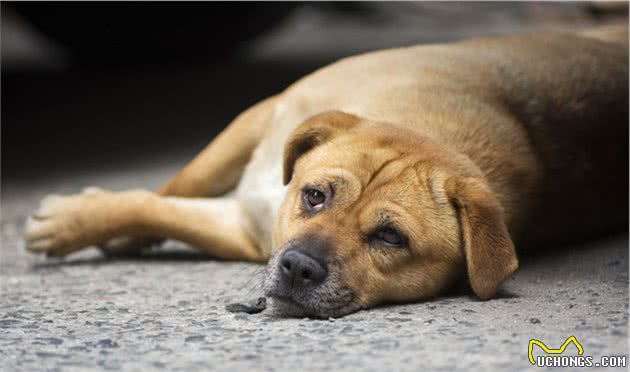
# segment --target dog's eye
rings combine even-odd
[[[318,190],[314,189],[306,189],[303,193],[304,202],[309,209],[313,209],[317,210],[322,208],[326,198],[324,193]]]
[[[403,245],[404,240],[400,233],[396,230],[392,228],[384,228],[376,233],[376,237],[381,241],[387,245],[392,246],[398,247]]]

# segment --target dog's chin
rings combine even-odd
[[[303,305],[287,297],[271,297],[271,309],[276,315],[288,317],[306,317],[320,319],[335,318],[344,316],[360,310],[361,306],[353,302],[332,308],[322,308]]]

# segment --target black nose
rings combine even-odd
[[[304,253],[297,250],[292,249],[284,252],[280,260],[280,270],[282,275],[282,279],[294,287],[303,287],[309,284],[318,284],[324,281],[327,275],[327,270],[320,262]]]

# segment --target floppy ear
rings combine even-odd
[[[513,244],[503,220],[503,213],[502,208],[487,184],[483,180],[476,178],[451,178],[446,181],[446,191],[451,201],[457,208],[467,267],[469,282],[472,289],[478,297],[485,300],[491,298],[503,281],[509,277],[518,267],[518,262]]]
[[[289,137],[284,149],[283,176],[283,182],[286,186],[290,181],[292,177],[295,164],[300,157],[317,146],[329,140],[338,132],[352,128],[359,122],[360,118],[354,115],[338,111],[329,111],[315,115],[308,119],[295,129]]]

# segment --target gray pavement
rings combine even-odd
[[[626,355],[628,350],[628,235],[616,236],[523,260],[523,268],[505,286],[500,298],[484,302],[467,295],[452,295],[421,303],[382,307],[332,320],[290,319],[266,312],[257,315],[231,314],[224,309],[228,303],[256,298],[258,265],[215,261],[198,255],[173,241],[163,250],[145,259],[106,260],[94,249],[75,254],[64,260],[50,260],[24,252],[20,237],[21,224],[40,198],[49,192],[64,193],[79,191],[84,186],[95,184],[116,190],[132,187],[154,187],[171,175],[184,159],[177,158],[167,165],[149,163],[133,169],[70,173],[49,181],[31,184],[27,181],[3,182],[0,271],[0,371],[169,370],[273,371],[292,370],[366,371],[471,370],[529,371],[541,369],[528,364],[527,353],[528,340],[535,338],[554,348],[560,346],[568,336],[574,335],[584,347],[584,352],[598,360],[601,355]],[[576,350],[569,346],[567,353],[575,356]]]

